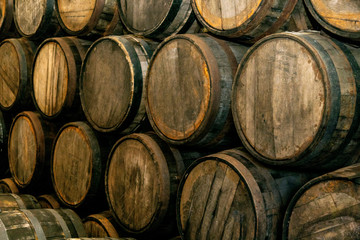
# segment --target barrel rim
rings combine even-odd
[[[87,123],[80,121],[77,122],[70,122],[66,124],[59,130],[54,139],[51,152],[50,167],[50,171],[53,188],[54,188],[56,195],[60,201],[60,202],[69,207],[76,208],[82,205],[89,199],[90,199],[92,194],[96,194],[100,184],[100,180],[101,176],[96,176],[95,171],[101,169],[101,156],[99,142],[91,128]],[[57,142],[63,131],[71,127],[77,129],[79,129],[85,138],[86,142],[90,147],[93,151],[91,154],[91,159],[90,163],[91,173],[88,174],[90,179],[89,183],[87,187],[86,194],[82,196],[78,203],[71,203],[64,198],[57,188],[56,182],[54,174],[54,160],[55,162],[54,156],[56,148]],[[96,141],[90,141],[94,139]]]
[[[19,190],[14,180],[12,179],[14,178],[2,178],[4,179],[0,179],[0,185],[2,184],[9,188],[10,192],[14,194],[19,194]]]
[[[105,230],[109,237],[119,238],[120,237],[114,225],[113,224],[106,215],[107,214],[109,214],[112,218],[113,216],[111,212],[112,211],[105,211],[100,213],[94,214],[92,214],[84,218],[83,222],[84,226],[85,226],[87,222],[94,222],[98,224]]]
[[[13,22],[13,17],[14,1],[12,0],[0,0],[3,2],[3,6],[5,6],[2,10],[2,16],[5,16],[0,18],[0,33],[3,34],[3,33],[6,34],[10,29]]]

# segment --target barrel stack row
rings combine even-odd
[[[138,239],[170,239],[178,235],[185,239],[294,239],[313,238],[358,239],[360,232],[358,222],[359,137],[360,73],[359,29],[360,9],[354,1],[345,4],[315,0],[250,1],[226,0],[159,1],[95,0],[87,1],[49,0],[24,1],[10,0],[1,6],[0,37],[0,62],[1,152],[1,191],[36,195],[42,207],[55,209],[19,210],[0,214],[7,240],[22,236],[10,230],[11,221],[37,221],[42,226],[56,222],[63,230],[24,232],[45,238],[57,235],[64,237],[134,237]],[[66,228],[64,222],[75,213],[84,219]],[[69,234],[78,228],[82,234]]]

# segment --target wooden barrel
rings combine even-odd
[[[89,237],[111,237],[118,238],[120,235],[118,231],[119,227],[110,211],[106,211],[99,213],[90,215],[86,217],[83,221],[84,227]]]
[[[105,199],[105,193],[101,194],[104,188],[103,177],[104,169],[102,161],[106,159],[107,153],[103,152],[97,137],[92,129],[84,122],[72,122],[63,126],[58,133],[54,141],[52,154],[51,167],[51,175],[54,189],[61,202],[67,206],[72,208],[76,208],[88,201],[101,196]]]
[[[52,194],[44,194],[37,197],[37,199],[42,208],[58,209],[62,207],[61,206],[58,199],[56,195]]]
[[[80,218],[72,210],[66,209],[34,209],[30,210],[17,210],[0,213],[0,225],[1,239],[7,240],[22,239],[36,239],[40,240],[53,239],[61,239],[75,237],[86,237],[86,233],[83,226]]]
[[[18,194],[19,192],[19,190],[16,185],[12,178],[5,178],[0,180],[0,193],[9,193]]]
[[[18,35],[14,22],[13,18],[14,12],[14,0],[1,0],[0,3],[0,39],[10,38],[13,37],[17,37]]]
[[[109,237],[97,238],[91,238],[85,237],[87,238],[68,238],[65,240],[136,240],[133,238],[113,238]]]
[[[284,220],[283,233],[283,240],[289,239],[293,240],[302,239],[347,239],[351,240],[360,239],[360,217],[359,213],[360,207],[360,164],[356,164],[351,166],[334,171],[314,179],[305,184],[295,195],[292,199],[287,209]]]
[[[360,20],[360,7],[359,2],[355,0],[343,1],[345,0],[339,1],[311,0],[305,0],[304,2],[310,13],[319,24],[324,28],[332,33],[342,37],[348,38],[359,41],[360,39],[360,28],[358,23]]]
[[[343,148],[353,140],[351,147],[354,151],[359,144],[360,82],[360,51],[323,36],[315,32],[307,33],[285,33],[272,35],[256,43],[246,54],[239,66],[233,87],[232,108],[234,120],[238,133],[245,147],[259,160],[268,164],[306,168],[334,169],[359,160],[353,159],[352,152]],[[341,161],[335,158],[341,151],[348,152]]]
[[[8,134],[12,119],[6,114],[3,114],[1,110],[0,111],[0,160],[1,164],[0,165],[0,177],[3,178],[7,177],[9,171],[8,156],[7,146],[8,140]]]
[[[41,208],[41,206],[35,197],[31,195],[26,194],[16,195],[18,194],[6,193],[1,193],[0,196],[0,212],[7,211],[9,211],[19,209],[37,209]]]
[[[1,91],[0,100],[0,107],[4,110],[8,111],[10,110],[17,111],[20,109],[33,108],[33,103],[31,97],[31,89],[32,65],[37,44],[24,38],[20,38],[16,39],[6,39],[0,43],[0,58],[2,59],[0,63],[0,87]]]
[[[304,19],[305,11],[302,1],[294,0],[271,1],[265,0],[253,0],[247,1],[235,0],[237,1],[229,0],[222,1],[218,0],[191,0],[193,9],[199,21],[211,32],[217,35],[233,38],[239,38],[244,41],[251,42],[255,42],[265,36],[276,32],[283,28],[293,27],[292,31],[304,30],[308,28],[308,21],[305,17]],[[294,14],[292,20],[296,22],[296,25],[290,26],[286,26],[286,24],[292,16]]]
[[[20,113],[15,117],[11,127],[9,135],[8,150],[9,167],[13,179],[17,186],[21,188],[33,187],[38,188],[45,187],[48,183],[50,179],[49,172],[49,161],[52,142],[57,131],[56,125],[44,121],[38,113],[26,111],[21,113]]]
[[[191,7],[190,1],[183,0],[175,1],[169,0],[157,1],[137,0],[139,1],[125,0],[116,0],[118,1],[120,17],[126,28],[135,35],[142,35],[151,38],[163,39],[171,35],[179,33],[194,33],[200,29],[196,28],[197,23]]]
[[[56,8],[59,14],[59,20],[61,25],[66,32],[71,35],[83,36],[92,35],[98,35],[115,34],[119,35],[123,33],[123,29],[117,10],[116,0],[80,0],[76,1],[66,0],[56,0]]]
[[[64,116],[73,116],[73,117],[81,115],[81,107],[78,90],[78,80],[80,73],[82,61],[85,55],[87,48],[90,46],[91,42],[78,39],[74,37],[65,37],[61,38],[51,38],[44,41],[40,46],[35,55],[33,67],[32,91],[35,105],[39,111],[44,117],[52,119],[56,118],[61,114]]]
[[[145,77],[148,65],[154,49],[157,44],[151,41],[129,35],[125,36],[112,36],[101,38],[94,43],[89,49],[84,60],[79,84],[81,103],[87,119],[96,130],[103,132],[109,132],[117,130],[125,134],[132,133],[144,125],[146,121],[144,85]]]
[[[150,63],[145,87],[147,96],[146,109],[151,125],[157,134],[164,140],[172,144],[178,145],[205,146],[219,144],[229,139],[224,137],[229,133],[234,132],[230,107],[230,99],[231,87],[238,63],[246,51],[247,47],[216,39],[206,34],[195,35],[185,34],[167,38],[156,50]],[[239,146],[239,140],[231,140],[226,142],[232,142]]]
[[[57,18],[55,8],[55,0],[33,0],[29,1],[19,0],[14,0],[14,21],[17,29],[20,34],[24,37],[35,39],[44,39],[48,37],[52,37],[59,36],[63,34],[62,30]]]
[[[177,150],[170,147],[153,133],[145,134],[139,134],[135,133],[121,138],[114,146],[109,156],[105,177],[105,188],[110,209],[119,225],[124,231],[131,234],[149,236],[160,236],[164,239],[169,236],[174,236],[176,226],[175,221],[175,196],[179,180],[184,172],[184,164],[181,155]]]
[[[292,172],[277,171],[263,167],[253,160],[249,154],[239,149],[232,149],[199,159],[186,170],[179,186],[176,208],[179,232],[184,239],[239,239],[274,240],[281,236],[281,221],[288,202],[292,196],[308,178],[303,174]]]

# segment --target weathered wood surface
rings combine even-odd
[[[244,41],[250,42],[254,42],[267,35],[274,33],[284,26],[290,18],[295,8],[303,8],[303,2],[296,0],[284,0],[278,1],[256,0],[244,1],[238,0],[192,0],[192,5],[198,20],[211,32],[217,35],[233,38],[239,38]],[[292,19],[298,21],[297,25],[292,25],[296,28],[290,30],[295,31],[307,29],[306,19],[303,18]]]
[[[102,238],[109,237],[117,238],[120,236],[119,232],[119,228],[114,217],[113,216],[110,211],[105,211],[100,213],[87,216],[83,221],[84,227],[89,237],[104,237]]]
[[[86,118],[95,129],[102,132],[120,131],[124,134],[132,133],[146,124],[145,100],[144,85],[147,68],[153,51],[158,43],[129,35],[126,36],[111,36],[102,38],[95,42],[89,49],[83,63],[79,85],[81,102]]]
[[[191,28],[191,25],[197,24],[189,1],[185,0],[174,1],[170,0],[159,1],[155,0],[141,0],[137,1],[127,0],[118,0],[120,17],[127,29],[134,34],[146,36],[152,38],[163,39],[171,35],[179,33],[184,33],[190,28],[191,33],[195,32],[200,28]]]
[[[77,1],[69,0],[56,0],[56,8],[59,14],[59,19],[60,23],[66,32],[71,35],[83,36],[92,35],[98,35],[121,34],[123,33],[123,29],[117,10],[116,0],[75,0]]]
[[[86,233],[83,226],[80,218],[72,210],[66,209],[33,209],[31,210],[16,210],[8,212],[4,212],[0,213],[0,225],[1,239],[8,240],[33,239],[45,240],[46,239],[61,239],[75,237],[86,237]]]
[[[19,194],[5,193],[0,193],[0,208],[1,212],[8,211],[10,211],[18,209],[37,209],[41,208],[41,206],[35,197],[31,195],[25,194],[17,195]]]
[[[324,169],[334,169],[348,164],[353,161],[351,148],[343,149],[354,139],[351,147],[353,151],[359,143],[359,115],[360,111],[359,92],[360,54],[359,50],[342,44],[316,33],[284,33],[271,36],[260,41],[251,48],[240,64],[234,83],[232,101],[232,110],[237,131],[246,148],[260,160],[269,164],[292,166],[307,168],[317,167]],[[341,161],[334,159],[343,150],[347,152]]]
[[[16,185],[12,178],[5,178],[0,180],[0,193],[9,193],[18,194],[19,192],[19,190]]]
[[[59,200],[55,194],[44,194],[37,197],[37,199],[42,208],[46,208],[55,209],[61,208],[61,206],[59,202]]]
[[[354,240],[360,238],[360,216],[359,212],[360,208],[360,189],[359,184],[360,174],[360,165],[357,164],[329,173],[314,179],[305,184],[296,194],[291,201],[285,215],[283,230],[283,240],[289,239],[293,240],[302,239],[341,239]]]
[[[100,146],[97,138],[90,126],[83,122],[72,122],[63,126],[57,135],[53,146],[51,166],[51,174],[54,190],[62,203],[69,207],[75,208],[81,205],[90,198],[94,198],[99,192],[100,188],[103,188],[102,167],[102,158]]]
[[[0,106],[2,109],[7,111],[12,110],[17,111],[21,109],[29,108],[33,107],[31,96],[31,88],[32,66],[37,44],[24,38],[20,38],[18,39],[6,39],[0,43],[0,89],[1,93],[0,98]]]
[[[56,15],[55,6],[55,0],[14,0],[14,21],[17,29],[20,34],[25,37],[35,39],[44,39],[47,37],[53,37],[63,35],[62,30]]]
[[[14,12],[14,0],[1,0],[0,3],[0,40],[2,39],[14,37],[18,37],[18,32],[17,32],[13,18]]]
[[[51,123],[49,123],[43,120],[38,113],[26,111],[21,113],[20,113],[15,117],[11,127],[9,135],[8,152],[9,166],[12,177],[17,186],[21,188],[24,188],[32,186],[41,190],[41,186],[46,186],[49,181],[49,160],[52,142],[57,131],[57,126]],[[36,184],[41,180],[46,180],[39,186]]]
[[[114,146],[109,156],[107,168],[105,176],[105,188],[109,205],[112,212],[121,228],[128,233],[156,236],[162,235],[164,237],[173,236],[176,228],[175,219],[175,196],[179,180],[184,170],[184,165],[182,159],[177,150],[171,148],[154,134],[131,134],[120,139]]]
[[[336,1],[314,0],[306,0],[304,1],[310,13],[321,26],[327,30],[339,36],[348,38],[360,41],[360,6],[358,0]]]
[[[78,80],[80,73],[82,61],[91,42],[78,39],[74,37],[65,37],[61,38],[51,38],[44,41],[40,46],[35,56],[33,68],[32,90],[35,105],[39,111],[44,117],[53,119],[60,115],[72,117],[81,116],[82,112],[78,90]]]
[[[307,180],[308,176],[293,172],[286,172],[271,170],[260,165],[248,154],[238,149],[233,149],[204,157],[198,160],[187,169],[180,183],[177,198],[177,214],[178,228],[183,239],[193,240],[204,239],[237,239],[276,240],[281,236],[281,226],[283,214],[288,202],[293,195]]]
[[[145,85],[147,98],[146,109],[151,125],[157,134],[164,140],[172,144],[204,146],[215,145],[227,140],[226,135],[233,132],[232,118],[230,109],[231,89],[233,80],[238,63],[248,48],[242,45],[237,45],[217,39],[205,34],[191,35],[185,34],[175,36],[167,39],[156,50],[150,64]],[[233,144],[240,145],[240,141],[232,140]]]

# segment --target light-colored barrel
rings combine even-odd
[[[22,194],[4,193],[0,193],[0,208],[1,212],[6,211],[10,211],[18,209],[39,209],[42,207],[41,206],[35,197],[31,195],[27,194]]]

